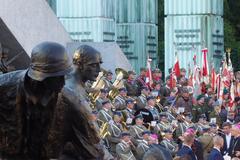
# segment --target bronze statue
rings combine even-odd
[[[103,153],[102,149],[99,144],[100,140],[94,126],[91,122],[90,117],[91,113],[92,113],[89,100],[85,88],[85,82],[89,80],[91,81],[95,81],[100,71],[100,65],[102,62],[101,56],[99,52],[93,48],[87,45],[82,45],[74,52],[73,62],[75,70],[69,76],[63,89],[62,93],[54,119],[53,127],[49,138],[51,143],[50,144],[48,151],[50,151],[49,156],[51,158],[56,158],[60,155],[59,159],[64,160],[80,160],[103,159]]]
[[[48,130],[52,120],[58,98],[58,94],[64,85],[64,75],[68,73],[71,69],[71,64],[64,47],[58,43],[50,42],[44,42],[33,48],[31,56],[31,62],[29,68],[26,70],[16,71],[0,75],[0,131],[0,159],[23,160],[46,160],[46,150],[45,146],[47,142],[48,134],[49,134]]]

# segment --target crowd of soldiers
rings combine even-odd
[[[214,160],[219,158],[214,155],[214,149],[218,148],[220,158],[236,157],[240,158],[240,111],[240,97],[236,97],[234,102],[235,106],[234,110],[228,110],[229,94],[229,90],[224,89],[223,94],[223,101],[220,103],[216,96],[216,94],[208,84],[205,90],[195,98],[193,96],[193,88],[188,85],[188,80],[186,77],[186,71],[183,67],[181,70],[181,77],[179,77],[175,88],[170,87],[170,77],[167,77],[165,84],[162,78],[162,72],[157,68],[152,71],[153,82],[150,87],[146,82],[146,76],[147,70],[141,67],[140,74],[138,77],[134,71],[128,71],[125,78],[122,79],[122,86],[118,88],[116,97],[110,97],[111,93],[115,88],[113,80],[113,72],[107,71],[98,81],[102,81],[105,83],[101,87],[100,92],[96,98],[91,101],[94,103],[93,117],[95,126],[100,134],[104,144],[112,156],[124,160],[144,159],[149,156],[149,148],[156,144],[164,148],[170,153],[172,158],[179,159],[203,160],[208,159]],[[117,77],[115,81],[120,81]]]
[[[238,159],[240,155],[240,125],[239,120],[240,112],[240,99],[237,95],[234,101],[234,109],[229,109],[229,90],[225,88],[221,104],[217,98],[214,91],[209,87],[195,98],[186,78],[186,69],[181,69],[181,75],[177,82],[177,87],[171,87],[171,78],[167,77],[165,83],[162,79],[162,72],[158,69],[154,69],[152,73],[153,83],[146,83],[146,69],[142,68],[138,77],[133,70],[127,72],[120,68],[116,68],[116,79],[113,83],[113,75],[111,71],[100,72],[102,60],[100,52],[88,45],[82,45],[77,48],[71,62],[64,46],[54,42],[43,42],[34,47],[31,54],[31,61],[29,67],[25,70],[19,70],[11,72],[4,71],[0,78],[0,159],[9,160],[47,160],[51,159],[68,160],[112,160],[116,159],[123,160],[164,160],[179,159],[200,160],[204,159],[215,160],[226,158]],[[239,83],[240,76],[236,76],[236,83]]]

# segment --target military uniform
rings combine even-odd
[[[125,142],[123,141],[122,141],[116,145],[116,151],[117,155],[120,160],[136,160],[136,159],[133,154],[131,148],[131,146]]]
[[[122,111],[123,116],[126,121],[127,122],[129,120],[133,120],[134,118],[135,110],[132,110],[128,108]],[[128,124],[128,122],[127,125],[131,125],[131,123]]]
[[[137,146],[140,141],[141,141],[143,137],[142,136],[142,132],[148,129],[144,126],[142,125],[134,125],[132,126],[131,126],[129,131],[131,136],[132,136],[132,142],[135,143],[133,144]]]
[[[110,133],[110,136],[107,137],[108,142],[110,147],[110,151],[113,156],[116,156],[116,145],[120,142],[121,134],[123,130],[123,128],[121,124],[120,123],[118,124],[114,122],[110,123],[109,122],[109,127],[108,129]]]
[[[158,133],[158,131],[162,131],[161,132],[168,129],[172,130],[173,129],[171,125],[171,123],[167,122],[168,123],[161,121],[158,123],[157,124],[154,129],[155,132]]]
[[[193,120],[191,121],[196,122],[199,120],[199,116],[206,113],[206,106],[202,105],[196,105],[194,106],[193,106],[192,110]]]
[[[137,156],[137,159],[141,159],[145,153],[146,153],[149,148],[148,142],[144,140],[140,141],[140,142],[137,147],[136,150],[137,154],[136,158]]]
[[[108,80],[105,76],[103,79],[105,86],[104,87],[109,91],[113,89],[113,85],[112,81]]]
[[[122,110],[126,109],[126,98],[128,97],[124,97],[120,95],[118,95],[118,97],[117,95],[113,101],[113,104],[117,111],[118,110]]]
[[[160,145],[161,143],[165,148],[169,150],[173,157],[175,155],[178,150],[178,145],[172,140],[170,140],[165,138],[161,141]]]
[[[97,99],[95,103],[95,106],[97,110],[103,109],[102,108],[102,103],[104,100],[105,99],[100,97],[98,98]]]
[[[138,94],[138,86],[134,80],[133,81],[127,80],[124,82],[124,84],[127,90],[127,95],[133,97],[137,96]]]
[[[146,106],[145,108],[149,110],[151,113],[153,117],[154,122],[155,121],[158,121],[159,119],[159,113],[157,109],[158,108],[156,108],[152,106]]]
[[[135,110],[141,109],[145,107],[147,103],[147,101],[146,97],[147,99],[146,95],[142,94],[136,99],[137,103],[137,109]]]
[[[108,122],[112,120],[112,118],[113,114],[111,110],[107,110],[104,108],[100,110],[98,115],[98,119],[103,122],[106,123],[104,122]]]

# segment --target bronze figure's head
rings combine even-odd
[[[100,72],[101,72],[100,64],[102,63],[102,60],[100,52],[88,45],[82,45],[74,52],[73,59],[73,64],[75,65],[77,74],[80,74],[82,80],[85,82],[88,80],[93,81],[95,81],[99,73]]]

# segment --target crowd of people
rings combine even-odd
[[[149,153],[153,145],[157,145],[166,149],[174,159],[205,160],[216,160],[226,158],[240,158],[240,97],[236,95],[234,101],[234,105],[230,105],[230,88],[224,88],[221,102],[217,97],[217,93],[207,84],[200,94],[195,97],[193,95],[194,88],[189,85],[189,81],[184,68],[181,69],[181,76],[177,79],[175,88],[171,86],[171,78],[169,75],[164,83],[161,70],[157,68],[152,71],[152,76],[153,80],[151,85],[146,83],[146,78],[147,68],[140,68],[140,75],[136,75],[135,71],[128,71],[126,76],[121,80],[123,85],[119,88],[115,97],[110,96],[112,91],[116,90],[115,85],[119,78],[114,81],[112,72],[108,71],[98,79],[98,83],[103,80],[104,84],[101,87],[98,97],[92,100],[94,108],[92,115],[92,119],[102,139],[105,146],[113,156],[123,160],[144,159],[154,155]],[[235,83],[239,83],[239,72],[236,72]],[[154,158],[161,160],[160,154]]]
[[[216,95],[215,90],[206,84],[199,95],[195,96],[193,92],[194,88],[188,84],[190,80],[186,76],[186,70],[181,68],[181,74],[173,86],[173,80],[170,76],[163,81],[162,72],[158,69],[152,70],[152,81],[146,83],[146,69],[142,68],[138,77],[134,71],[127,72],[120,68],[116,69],[116,79],[113,83],[113,73],[109,71],[101,72],[101,53],[89,45],[81,45],[76,49],[72,61],[67,55],[65,47],[55,42],[43,42],[33,48],[29,67],[25,70],[19,70],[7,73],[6,69],[0,77],[0,159],[13,160],[47,160],[51,159],[70,160],[142,160],[169,160],[173,159],[196,160],[207,160],[240,159],[240,102],[239,93],[236,93],[234,100],[230,96],[230,88],[224,88],[221,98]],[[234,78],[235,85],[239,85],[240,76],[238,71]]]

